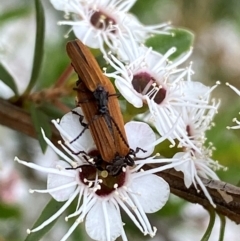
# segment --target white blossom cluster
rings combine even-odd
[[[163,30],[170,24],[167,23],[150,26],[145,26],[139,22],[136,17],[128,12],[137,0],[71,0],[51,0],[51,2],[55,8],[65,12],[65,17],[67,20],[63,21],[59,21],[58,25],[70,25],[71,27],[70,31],[73,30],[76,37],[80,39],[83,43],[92,48],[99,48],[106,55],[104,44],[113,51],[120,51],[121,47],[121,43],[123,39],[128,42],[133,38],[136,42],[141,43],[152,34],[157,33],[161,33],[170,34]],[[68,20],[71,15],[72,20]]]
[[[49,0],[57,10],[64,11],[67,20],[58,22],[61,24],[70,25],[75,34],[83,43],[92,48],[99,48],[114,71],[110,72],[105,71],[105,75],[115,80],[115,84],[118,90],[125,99],[136,108],[147,106],[149,110],[137,121],[132,121],[126,124],[125,128],[130,148],[134,150],[138,147],[146,151],[137,153],[134,167],[124,167],[121,173],[116,176],[108,176],[105,171],[98,170],[81,155],[73,154],[82,151],[89,153],[96,148],[89,130],[85,131],[75,142],[71,142],[83,129],[79,122],[79,117],[71,112],[67,114],[59,121],[53,121],[64,141],[61,145],[68,155],[57,149],[45,136],[44,131],[42,132],[45,140],[61,158],[54,168],[46,168],[17,159],[14,159],[20,163],[34,169],[48,173],[47,190],[32,190],[32,192],[49,193],[58,201],[66,201],[62,208],[54,215],[39,226],[28,232],[35,232],[43,228],[63,213],[66,208],[77,198],[77,206],[75,212],[69,215],[66,220],[75,216],[76,221],[61,240],[66,240],[78,225],[85,220],[86,231],[92,239],[100,241],[112,241],[121,236],[124,241],[127,239],[123,226],[120,210],[122,208],[142,233],[154,237],[157,228],[151,226],[146,214],[156,212],[164,206],[168,199],[170,191],[168,184],[154,173],[170,168],[174,168],[184,174],[184,183],[188,189],[193,184],[196,189],[203,192],[211,204],[216,207],[200,177],[219,180],[214,171],[221,167],[217,162],[211,159],[214,148],[211,143],[205,148],[206,138],[205,132],[213,126],[213,119],[221,102],[211,98],[211,93],[219,83],[209,88],[200,82],[192,80],[193,71],[191,62],[187,67],[180,67],[192,53],[191,49],[174,62],[169,61],[169,57],[177,50],[173,45],[164,55],[156,52],[143,44],[147,38],[153,34],[171,34],[167,31],[169,23],[150,26],[145,26],[138,21],[136,17],[128,12],[137,0]],[[170,158],[165,158],[159,154],[153,155],[154,148],[159,146],[164,141],[169,141],[169,148],[176,147],[178,151]],[[141,168],[146,164],[166,164],[146,171]],[[148,124],[153,125],[157,132],[157,136]],[[74,111],[82,114],[82,110],[78,107]],[[66,169],[72,167],[76,169]]]

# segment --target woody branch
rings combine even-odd
[[[216,210],[218,213],[227,217],[238,224],[240,223],[240,188],[235,186],[228,183],[223,182],[214,180],[210,180],[202,178],[203,182],[207,188],[213,200],[216,205]],[[30,115],[26,111],[19,107],[5,100],[0,99],[0,124],[17,131],[25,134],[33,138],[36,138],[36,134],[32,123]],[[172,169],[168,169],[157,174],[168,182],[172,193],[188,201],[193,203],[197,203],[201,205],[207,209],[211,209],[212,207],[203,193],[198,191],[192,185],[188,190],[184,184],[182,172],[178,172]],[[61,138],[57,130],[52,125],[52,142],[58,147],[58,140]],[[147,165],[144,169],[149,169],[155,166],[153,165]]]

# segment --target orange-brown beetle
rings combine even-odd
[[[124,127],[124,123],[114,86],[108,78],[104,76],[98,64],[88,48],[79,40],[75,40],[67,43],[66,49],[68,54],[71,59],[74,68],[79,77],[75,90],[77,90],[78,104],[82,109],[86,119],[87,123],[85,128],[89,128],[102,160],[109,163],[108,168],[111,174],[116,175],[123,166],[130,165],[130,166],[134,165],[134,159],[129,155],[134,155],[135,153],[129,146],[128,144]],[[82,134],[81,132],[78,137]]]

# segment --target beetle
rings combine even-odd
[[[86,127],[83,129],[89,128],[97,148],[101,156],[100,160],[107,162],[106,168],[112,175],[116,175],[122,168],[122,167],[127,165],[132,166],[134,165],[134,161],[131,155],[135,155],[136,152],[129,147],[124,127],[124,123],[115,89],[111,82],[102,72],[97,62],[87,47],[79,40],[75,40],[67,43],[66,50],[72,62],[72,65],[78,75],[79,79],[76,84],[77,97],[78,105],[81,107],[88,124],[83,124],[83,117],[80,117],[80,122]],[[73,140],[74,141],[80,137],[83,131]],[[99,162],[99,157],[97,159]]]

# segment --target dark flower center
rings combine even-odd
[[[187,125],[186,128],[187,136],[191,138],[188,139],[193,140],[194,139],[191,126],[189,125]],[[193,156],[195,152],[195,150],[191,148],[192,151],[191,154]],[[185,147],[183,147],[183,151],[186,151],[188,149]]]
[[[95,167],[91,165],[84,165],[80,167],[79,168],[79,177],[82,183],[92,188],[94,187],[94,182],[96,178],[96,175],[98,175],[98,180],[102,180],[102,182],[98,182],[99,186],[100,184],[100,189],[95,192],[97,195],[102,196],[106,196],[108,195],[115,190],[114,185],[115,187],[116,183],[118,188],[124,185],[126,177],[126,173],[121,171],[118,175],[114,176],[108,175],[108,174],[106,170],[100,171]]]
[[[188,126],[187,124],[186,129],[188,136],[191,136],[191,129],[189,125]]]
[[[166,89],[165,89],[162,87],[155,91],[151,91],[158,86],[155,79],[149,74],[145,72],[141,72],[143,73],[139,73],[133,76],[132,84],[134,89],[139,93],[145,95],[151,92],[152,92],[149,96],[150,98],[153,97],[153,99],[157,104],[161,104],[165,98],[166,96]],[[156,93],[157,90],[157,95]],[[153,96],[154,94],[154,98]]]
[[[109,26],[114,24],[116,23],[114,19],[108,16],[104,13],[100,11],[95,11],[92,15],[90,19],[91,24],[96,28],[99,29],[106,30]],[[111,31],[111,32],[115,32],[113,31],[115,30]]]

